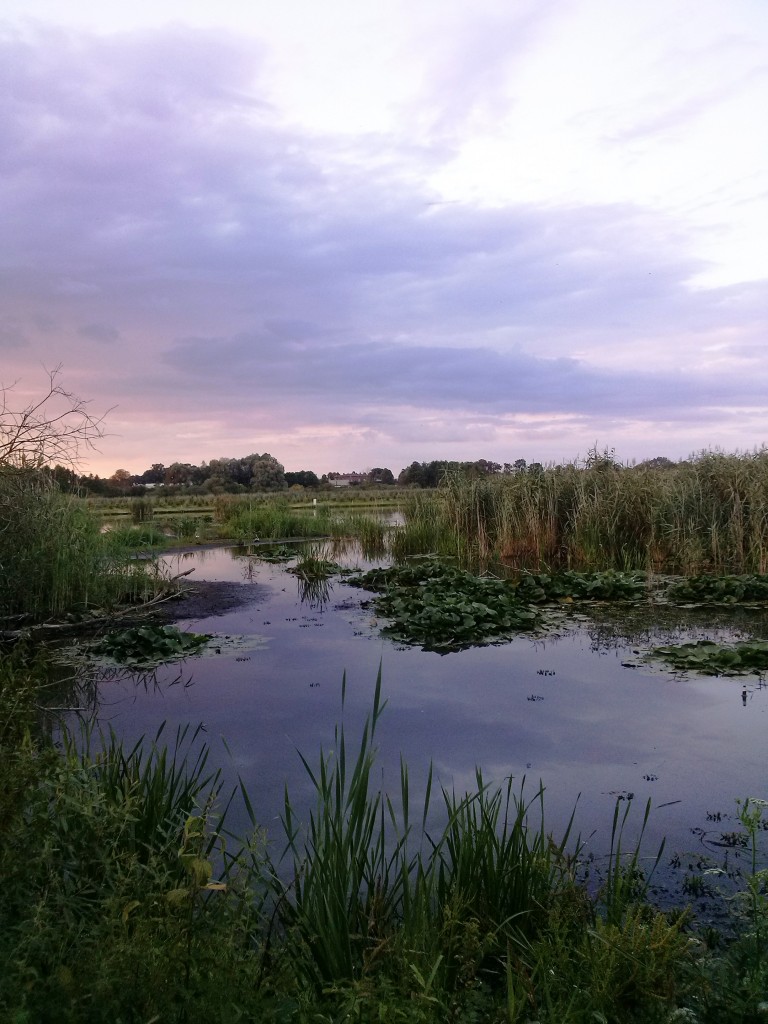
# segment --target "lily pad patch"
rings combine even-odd
[[[61,653],[84,657],[91,662],[120,665],[126,667],[146,668],[176,661],[192,656],[242,655],[265,647],[269,641],[267,637],[256,635],[243,636],[218,634],[200,634],[182,630],[175,626],[144,625],[121,630],[114,630],[76,652],[69,648]]]
[[[719,644],[706,639],[694,642],[653,648],[649,653],[648,658],[663,661],[676,670],[693,671],[707,675],[738,676],[752,674],[761,674],[768,671],[768,640],[744,641],[728,644]]]
[[[180,631],[178,627],[171,625],[163,626],[149,624],[140,626],[111,631],[89,645],[87,651],[89,655],[107,659],[125,666],[145,666],[178,660],[198,652],[210,642],[211,635]]]

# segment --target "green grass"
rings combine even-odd
[[[109,609],[126,602],[142,603],[153,596],[165,585],[151,566],[130,559],[131,549],[117,537],[101,534],[99,523],[78,499],[57,490],[45,476],[28,470],[0,469],[0,570],[3,582],[0,592],[0,617],[14,625],[15,618],[22,624],[87,613],[95,609]]]
[[[475,1021],[563,1024],[697,1021],[701,1024],[745,1024],[759,1020],[768,977],[765,943],[768,903],[760,857],[764,803],[750,799],[739,806],[748,861],[736,939],[715,949],[698,937],[688,915],[657,912],[649,903],[639,844],[622,849],[630,805],[617,806],[608,872],[596,895],[577,882],[580,842],[566,831],[555,840],[544,827],[545,792],[510,780],[490,785],[479,770],[468,793],[434,785],[432,771],[416,800],[405,763],[393,787],[384,788],[377,766],[376,737],[384,706],[379,676],[370,714],[354,737],[341,720],[330,748],[314,758],[299,754],[317,799],[308,820],[299,819],[289,793],[285,797],[282,840],[266,845],[246,792],[239,787],[255,831],[244,843],[227,834],[226,815],[230,802],[199,731],[181,729],[166,741],[165,731],[127,747],[111,733],[63,728],[58,749],[48,739],[36,710],[45,700],[44,667],[19,653],[0,662],[0,856],[5,871],[0,894],[0,1017],[15,1022],[214,1021],[316,1022]]]

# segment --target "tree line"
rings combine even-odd
[[[138,496],[161,486],[165,492],[220,493],[276,492],[299,488],[320,490],[344,484],[353,487],[369,487],[394,486],[418,488],[436,488],[446,473],[457,472],[473,477],[514,473],[543,471],[540,463],[527,464],[525,460],[502,464],[487,460],[465,461],[435,460],[422,462],[414,461],[396,476],[388,467],[377,467],[361,472],[331,472],[320,475],[311,470],[289,471],[270,453],[253,453],[240,458],[222,458],[196,464],[175,462],[168,466],[156,462],[141,473],[133,474],[120,468],[108,477],[78,474],[71,466],[55,465],[50,471],[60,487],[103,496]]]

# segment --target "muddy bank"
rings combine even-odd
[[[159,604],[153,613],[153,619],[165,624],[178,622],[182,620],[203,618],[225,614],[255,601],[268,593],[267,588],[252,583],[218,582],[201,581],[193,583],[185,584],[181,594],[166,602]]]

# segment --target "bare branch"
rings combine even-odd
[[[48,372],[48,387],[42,397],[20,410],[13,410],[9,400],[18,381],[8,386],[0,385],[0,467],[36,468],[57,463],[73,468],[79,464],[86,450],[96,450],[96,443],[105,436],[104,422],[107,414],[95,417],[88,409],[89,403],[65,388],[60,380],[62,366],[58,365]]]

